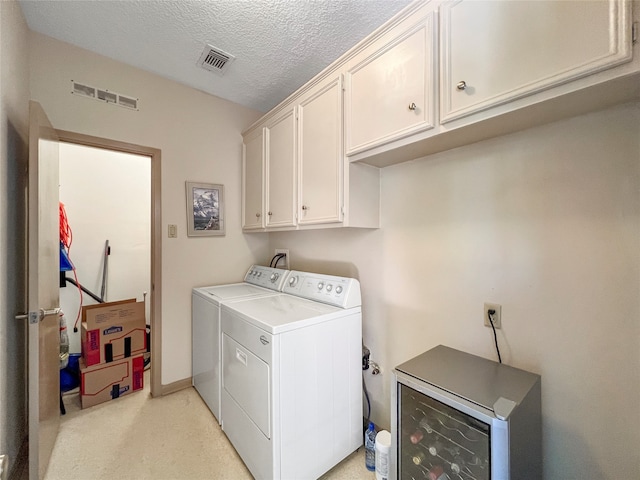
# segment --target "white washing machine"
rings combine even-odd
[[[247,272],[243,283],[230,284],[206,287],[194,288],[192,292],[192,383],[220,424],[222,418],[220,404],[221,373],[220,368],[221,351],[220,346],[220,306],[225,303],[245,299],[277,294],[282,288],[289,271],[285,270],[253,265]]]
[[[223,305],[221,309],[222,351],[222,379],[221,402],[223,413],[222,429],[256,479],[314,479],[321,476],[362,445],[362,379],[361,375],[362,325],[360,289],[358,280],[296,271],[291,271],[281,294],[239,301]]]

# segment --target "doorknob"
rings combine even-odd
[[[29,319],[29,323],[33,324],[43,320],[47,316],[54,315],[58,315],[61,310],[60,306],[52,309],[41,309],[38,311],[34,311],[23,314],[22,313],[15,316],[16,320],[22,320]]]

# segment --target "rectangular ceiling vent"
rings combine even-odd
[[[205,69],[219,74],[220,75],[224,75],[235,58],[234,56],[217,48],[210,45],[206,45],[202,53],[198,62],[198,65]]]
[[[138,110],[138,99],[132,97],[126,96],[110,91],[107,89],[98,88],[79,83],[72,80],[72,94],[94,99],[102,102],[116,105],[133,110]]]

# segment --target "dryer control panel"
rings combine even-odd
[[[352,278],[296,271],[290,271],[282,291],[285,293],[336,306],[342,308],[349,308],[361,306],[361,302],[360,285],[358,280]]]
[[[288,270],[279,269],[258,265],[253,265],[248,271],[245,276],[244,281],[251,284],[277,291],[282,291],[284,285],[289,273]]]

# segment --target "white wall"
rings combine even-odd
[[[105,301],[113,301],[135,298],[139,301],[144,301],[143,292],[150,292],[151,162],[148,157],[65,143],[60,143],[60,201],[64,204],[69,224],[72,230],[72,242],[70,252],[80,284],[97,295],[101,295],[103,272],[105,241],[109,240],[111,252],[107,264],[107,279],[105,287]],[[74,333],[73,326],[78,316],[80,301],[79,289],[70,283],[60,290],[60,303],[67,320],[71,353],[80,353],[80,332]],[[90,305],[98,303],[88,295],[83,292],[82,305]],[[150,309],[147,301],[146,316],[148,324]],[[67,277],[74,279],[73,272],[67,272]]]
[[[640,478],[640,178],[640,105],[634,104],[586,115],[382,169],[382,229],[377,231],[331,230],[271,234],[269,248],[290,248],[293,268],[354,275],[360,279],[363,288],[364,340],[383,369],[383,376],[366,378],[373,400],[373,421],[389,427],[390,380],[393,367],[440,343],[496,360],[491,330],[483,326],[483,302],[501,303],[503,327],[498,336],[504,363],[542,374],[544,467],[545,479],[609,478]]]
[[[256,259],[266,255],[267,238],[263,235],[246,236],[241,233],[241,131],[258,118],[259,113],[164,79],[135,68],[39,34],[31,32],[30,43],[31,93],[33,99],[41,103],[55,128],[161,149],[162,153],[162,323],[162,383],[166,385],[191,377],[191,289],[195,286],[239,281],[246,270]],[[224,184],[226,201],[226,237],[186,238],[185,181],[193,181]],[[71,80],[139,98],[139,111],[133,111],[70,94]],[[166,238],[167,224],[177,224],[178,239]],[[225,81],[224,77],[212,76],[211,81]]]
[[[25,385],[26,371],[26,322],[15,321],[14,314],[24,311],[26,302],[25,239],[26,219],[25,215],[26,169],[28,154],[29,67],[26,58],[28,54],[28,29],[18,4],[12,1],[0,1],[0,255],[0,454],[8,454],[11,462],[10,468],[15,467],[19,449],[27,434]]]

